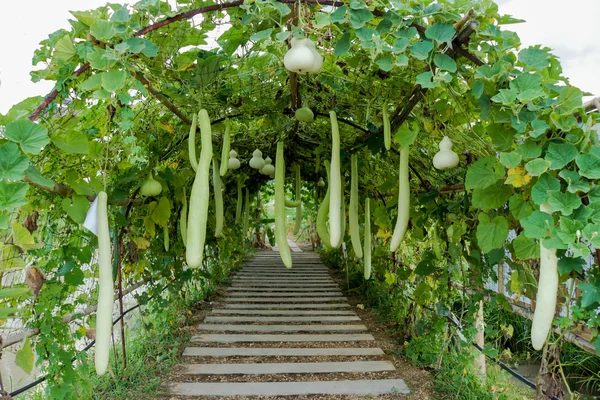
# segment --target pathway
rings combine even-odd
[[[198,333],[183,353],[185,363],[179,366],[168,387],[170,395],[180,398],[203,396],[240,396],[341,395],[364,396],[391,394],[408,394],[409,390],[404,381],[393,377],[396,366],[385,359],[384,354],[345,298],[316,253],[293,253],[294,266],[290,271],[284,267],[277,253],[261,251],[235,275],[226,295],[196,329]]]

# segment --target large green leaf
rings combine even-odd
[[[411,55],[419,60],[426,60],[429,56],[430,53],[433,49],[433,43],[429,41],[418,41],[412,45],[410,49],[411,51]]]
[[[548,192],[551,191],[560,189],[560,182],[558,179],[547,173],[545,173],[539,177],[537,181],[532,188],[532,199],[536,205],[540,205],[547,201],[548,197]]]
[[[524,64],[527,70],[541,70],[545,68],[549,65],[550,55],[545,51],[538,48],[529,47],[520,51],[518,55],[518,61]]]
[[[492,220],[485,214],[480,214],[476,235],[479,246],[483,252],[487,253],[494,249],[497,249],[502,247],[509,233],[508,222],[503,216],[497,216]]]
[[[34,353],[30,342],[30,338],[26,337],[23,344],[22,348],[16,352],[15,359],[15,364],[28,374],[32,372],[34,364]]]
[[[24,226],[17,222],[12,223],[13,239],[13,244],[17,246],[23,250],[39,249],[42,245],[35,242],[34,238],[31,234]]]
[[[343,56],[348,53],[351,44],[350,39],[350,32],[345,32],[340,38],[336,44],[334,48],[334,56],[339,57]]]
[[[584,259],[579,258],[561,257],[558,262],[558,271],[560,275],[570,274],[573,270],[581,274],[586,263]]]
[[[25,176],[25,172],[29,165],[29,161],[28,157],[23,155],[16,144],[11,142],[7,142],[0,146],[0,180],[8,180],[17,181],[22,180]]]
[[[457,68],[457,64],[456,63],[452,58],[445,54],[436,54],[434,57],[434,63],[442,70],[448,71],[451,72],[456,72]]]
[[[74,131],[67,131],[67,132],[56,135],[51,138],[52,142],[60,149],[67,153],[78,154],[89,154],[89,145],[88,140],[86,135],[80,132]]]
[[[578,288],[582,290],[581,301],[581,306],[586,307],[594,305],[600,305],[600,287],[588,282],[584,283],[579,283]]]
[[[492,185],[504,177],[505,171],[503,166],[495,158],[490,156],[478,160],[469,167],[466,175],[465,188],[469,190],[476,189],[483,189]]]
[[[160,198],[159,202],[153,210],[151,214],[151,217],[154,222],[160,226],[164,226],[168,221],[170,217],[171,213],[172,205],[169,199],[164,196]]]
[[[550,143],[546,152],[545,159],[551,162],[550,169],[552,170],[561,169],[576,158],[579,152],[575,146],[569,143]]]
[[[0,299],[9,299],[19,297],[23,295],[31,292],[31,289],[28,287],[7,287],[9,288],[4,288],[0,289]]]
[[[64,198],[61,203],[63,209],[71,219],[72,219],[77,223],[82,224],[84,221],[88,210],[90,206],[90,204],[87,198],[88,197],[75,195],[71,198]]]
[[[572,193],[582,192],[587,193],[590,189],[589,183],[581,179],[581,176],[575,171],[568,170],[564,169],[559,172],[559,176],[565,180],[568,184],[567,190]]]
[[[350,21],[352,25],[353,29],[359,29],[369,22],[373,19],[373,14],[369,10],[365,8],[359,9],[352,9],[349,11],[350,15]]]
[[[581,154],[576,157],[576,163],[580,170],[579,173],[583,176],[590,179],[600,179],[600,158],[593,154],[585,153],[587,154]]]
[[[539,176],[546,172],[549,168],[552,162],[542,159],[535,159],[528,162],[525,166],[525,168],[529,174],[529,175],[534,176]]]
[[[125,83],[127,76],[127,72],[123,70],[116,69],[112,69],[107,72],[101,73],[101,78],[102,86],[106,91],[111,92],[117,91],[123,87]]]
[[[48,144],[49,140],[47,128],[39,124],[34,123],[27,119],[20,119],[12,122],[6,126],[5,136],[10,140],[19,144],[24,153],[35,154],[39,154],[44,146]]]
[[[547,236],[551,231],[553,229],[554,223],[552,216],[550,214],[535,210],[530,216],[525,218],[520,221],[521,225],[523,228],[523,234],[527,237],[537,239],[541,239]]]
[[[527,237],[522,233],[514,239],[512,243],[515,254],[518,259],[522,260],[526,260],[540,257],[539,256],[539,247],[536,242],[532,239]]]
[[[32,165],[30,164],[26,172],[27,177],[31,180],[31,182],[37,185],[45,186],[45,187],[49,188],[53,188],[55,184],[53,181],[42,176],[40,172]]]
[[[75,48],[71,39],[69,35],[67,34],[57,41],[55,45],[53,57],[56,60],[60,60],[65,61],[70,59],[76,55]]]
[[[111,39],[116,33],[114,23],[108,21],[98,20],[94,20],[90,27],[90,33],[97,39],[101,41],[107,41]]]
[[[552,212],[560,212],[566,216],[571,215],[573,211],[581,206],[581,198],[575,194],[568,192],[564,193],[559,190],[552,190],[548,192],[548,203]]]
[[[12,210],[28,203],[28,199],[26,197],[29,186],[27,183],[21,182],[14,182],[10,183],[5,181],[0,181],[0,210]]]
[[[455,34],[455,30],[453,25],[439,22],[437,22],[425,30],[425,36],[429,39],[433,40],[440,44],[451,41]]]
[[[501,207],[508,201],[514,191],[511,186],[500,184],[502,183],[498,183],[483,189],[478,188],[473,191],[472,200],[472,205],[483,210],[488,210]]]
[[[509,209],[511,213],[515,218],[515,219],[520,220],[529,216],[533,211],[530,201],[525,201],[522,194],[516,194],[512,195],[509,201]]]

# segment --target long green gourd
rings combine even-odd
[[[243,197],[242,188],[243,184],[240,176],[238,176],[237,181],[237,200],[236,209],[235,220],[236,224],[239,223],[240,219],[242,215],[243,203]]]
[[[163,234],[164,248],[166,252],[168,252],[170,247],[169,238],[168,224],[165,224],[163,227]]]
[[[190,163],[193,170],[197,172],[198,161],[196,157],[196,145],[195,141],[197,122],[197,115],[194,113],[188,139],[188,154]]]
[[[387,105],[384,104],[382,112],[383,125],[384,141],[385,149],[389,151],[391,147],[391,130],[390,121],[387,108]]]
[[[295,169],[295,200],[300,203],[296,207],[296,218],[295,225],[293,233],[297,235],[300,231],[302,220],[302,215],[301,192],[301,179],[300,166],[296,164]]]
[[[284,264],[288,268],[292,268],[292,263],[291,250],[287,241],[286,215],[285,210],[285,173],[284,150],[284,143],[280,140],[277,145],[276,159],[275,186],[275,237],[280,256]]]
[[[186,246],[187,242],[187,215],[188,211],[187,198],[185,187],[183,189],[183,198],[182,207],[180,215],[180,231],[182,239],[184,246]]]
[[[250,193],[248,188],[246,188],[245,195],[245,204],[244,208],[243,225],[243,237],[246,237],[248,231],[249,225],[249,216],[250,206],[249,208],[250,200]]]
[[[365,201],[365,218],[364,235],[365,233],[364,242],[364,250],[363,248],[364,256],[364,278],[369,279],[371,275],[371,251],[372,241],[371,234],[370,211],[370,200],[368,197]]]
[[[326,193],[321,204],[318,209],[317,218],[316,224],[317,232],[322,242],[326,247],[331,248],[330,237],[329,232],[327,228],[327,222],[329,210],[330,198],[330,188],[328,184]],[[324,163],[326,169],[327,175],[328,181],[330,177],[330,170],[329,161],[326,160]]]
[[[204,247],[206,236],[206,228],[208,216],[208,209],[210,197],[209,175],[212,156],[212,134],[210,121],[207,110],[203,109],[198,113],[199,126],[200,125],[202,147],[195,178],[190,196],[187,230],[188,236],[186,250],[186,260],[188,265],[192,268],[197,268],[201,266],[204,253]]]
[[[345,178],[342,177],[341,194],[341,228],[340,226],[342,241],[344,240],[346,229],[346,212],[345,191],[345,184],[346,186]]]
[[[545,344],[549,331],[551,330],[556,309],[559,278],[558,273],[558,261],[555,248],[546,248],[540,239],[540,271],[538,289],[536,296],[536,307],[534,313],[531,331],[531,336],[532,346],[537,350],[541,350]],[[540,207],[540,211],[546,213],[551,214],[550,206],[544,202]]]
[[[330,116],[332,135],[331,166],[329,184],[330,189],[329,216],[330,244],[334,248],[339,248],[342,240],[341,225],[341,209],[342,205],[341,198],[341,183],[340,160],[340,145],[339,128],[335,111],[330,111]]]
[[[352,247],[357,258],[363,258],[362,244],[360,240],[360,236],[358,214],[358,158],[357,154],[352,154],[351,159],[351,190],[349,210],[349,225]]]
[[[301,201],[299,200],[289,200],[286,196],[285,203],[285,207],[290,208],[297,208],[301,203]]]
[[[223,221],[224,217],[223,204],[222,188],[221,179],[219,173],[219,163],[216,157],[213,157],[212,163],[213,173],[213,187],[214,191],[215,211],[215,218],[216,222],[215,227],[215,237],[219,237],[222,233],[223,227]]]
[[[398,216],[391,242],[390,248],[392,252],[397,250],[404,237],[408,227],[410,206],[410,192],[408,171],[409,151],[409,146],[403,146],[400,151],[399,180]]]
[[[107,369],[109,360],[110,344],[112,329],[112,315],[114,298],[113,289],[113,281],[110,242],[107,209],[107,195],[103,190],[98,194],[97,215],[98,256],[99,274],[99,285],[98,304],[96,318],[95,370],[98,375],[104,375]]]
[[[224,176],[228,170],[228,163],[230,148],[230,122],[229,118],[225,118],[225,131],[223,137],[223,141],[221,159],[220,172],[220,176]]]

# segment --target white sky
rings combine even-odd
[[[526,20],[525,24],[508,25],[504,27],[518,33],[524,45],[542,44],[551,48],[561,59],[566,77],[570,78],[572,84],[599,96],[600,92],[600,0],[571,0],[567,2],[563,0],[498,0],[501,12]],[[30,81],[29,72],[32,68],[31,58],[40,41],[46,38],[49,33],[61,28],[70,28],[67,19],[71,18],[68,10],[92,9],[105,4],[107,0],[0,0],[0,113],[6,113],[12,105],[28,97],[47,94],[52,88],[52,82],[44,81],[34,84]]]

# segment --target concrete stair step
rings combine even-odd
[[[370,372],[395,371],[394,365],[388,361],[351,361],[347,362],[334,362],[280,363],[254,363],[232,364],[186,364],[182,366],[185,374],[207,374],[214,375],[218,374],[225,375],[249,375],[315,373]]]
[[[380,356],[385,354],[380,348],[273,348],[249,348],[231,347],[227,348],[219,347],[186,347],[183,352],[183,356],[200,357],[206,356],[213,357],[229,357],[242,356],[255,357],[259,356],[268,357],[294,357],[335,356]]]
[[[204,319],[204,322],[209,323],[215,323],[232,322],[236,323],[247,322],[319,322],[323,323],[328,322],[343,322],[360,321],[360,317],[351,315],[345,316],[326,316],[322,315],[302,316],[294,315],[296,316],[274,316],[270,317],[258,316],[209,316]]]
[[[215,324],[196,324],[196,329],[200,331],[217,331],[240,332],[351,332],[366,331],[367,327],[364,325],[341,325],[324,324],[304,325],[259,325]]]
[[[248,342],[343,342],[366,341],[374,341],[374,337],[370,334],[202,334],[192,336],[192,342],[210,342],[225,343]]]
[[[231,309],[213,309],[211,314],[224,314],[247,315],[277,315],[284,316],[282,315],[299,316],[317,316],[340,315],[346,315],[357,316],[353,311],[345,310],[274,310],[261,310]]]

